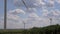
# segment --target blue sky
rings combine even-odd
[[[0,15],[1,17],[4,12],[4,4],[3,0],[0,0]]]
[[[13,29],[18,28],[16,29],[23,28],[23,20],[26,24],[26,28],[38,27],[42,27],[50,25],[50,21],[49,18],[51,17],[53,19],[53,23],[51,24],[60,24],[59,21],[60,23],[60,0],[47,0],[49,1],[45,0],[28,0],[30,1],[26,0],[27,1],[23,0],[25,1],[27,6],[28,6],[28,8],[27,10],[24,4],[23,4],[21,0],[7,0],[7,28],[11,29],[12,28]],[[3,24],[2,26],[3,22],[3,18],[2,18],[4,15],[4,0],[0,0],[0,21],[1,23],[0,28],[3,28]],[[19,5],[19,6],[18,7],[18,5]],[[12,27],[11,28],[11,26],[12,26]]]

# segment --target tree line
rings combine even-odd
[[[9,31],[10,30],[3,31],[5,30],[1,31],[0,29],[0,34],[60,34],[60,25],[56,24],[58,25],[52,25],[44,27],[39,27],[41,28],[35,27],[31,28],[31,29],[19,30],[11,30]]]

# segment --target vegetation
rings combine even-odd
[[[54,25],[43,27],[38,28],[36,27],[30,29],[24,30],[18,30],[20,29],[16,30],[17,29],[13,30],[0,30],[0,34],[60,34],[60,25],[56,24],[58,25]]]

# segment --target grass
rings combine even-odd
[[[0,34],[20,34],[24,31],[23,30],[19,29],[6,29],[8,30],[1,29],[0,32]]]

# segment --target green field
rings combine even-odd
[[[37,28],[39,27],[34,27],[30,29],[22,30],[24,29],[8,29],[6,30],[0,29],[0,34],[60,34],[60,25],[53,25],[44,27]]]

